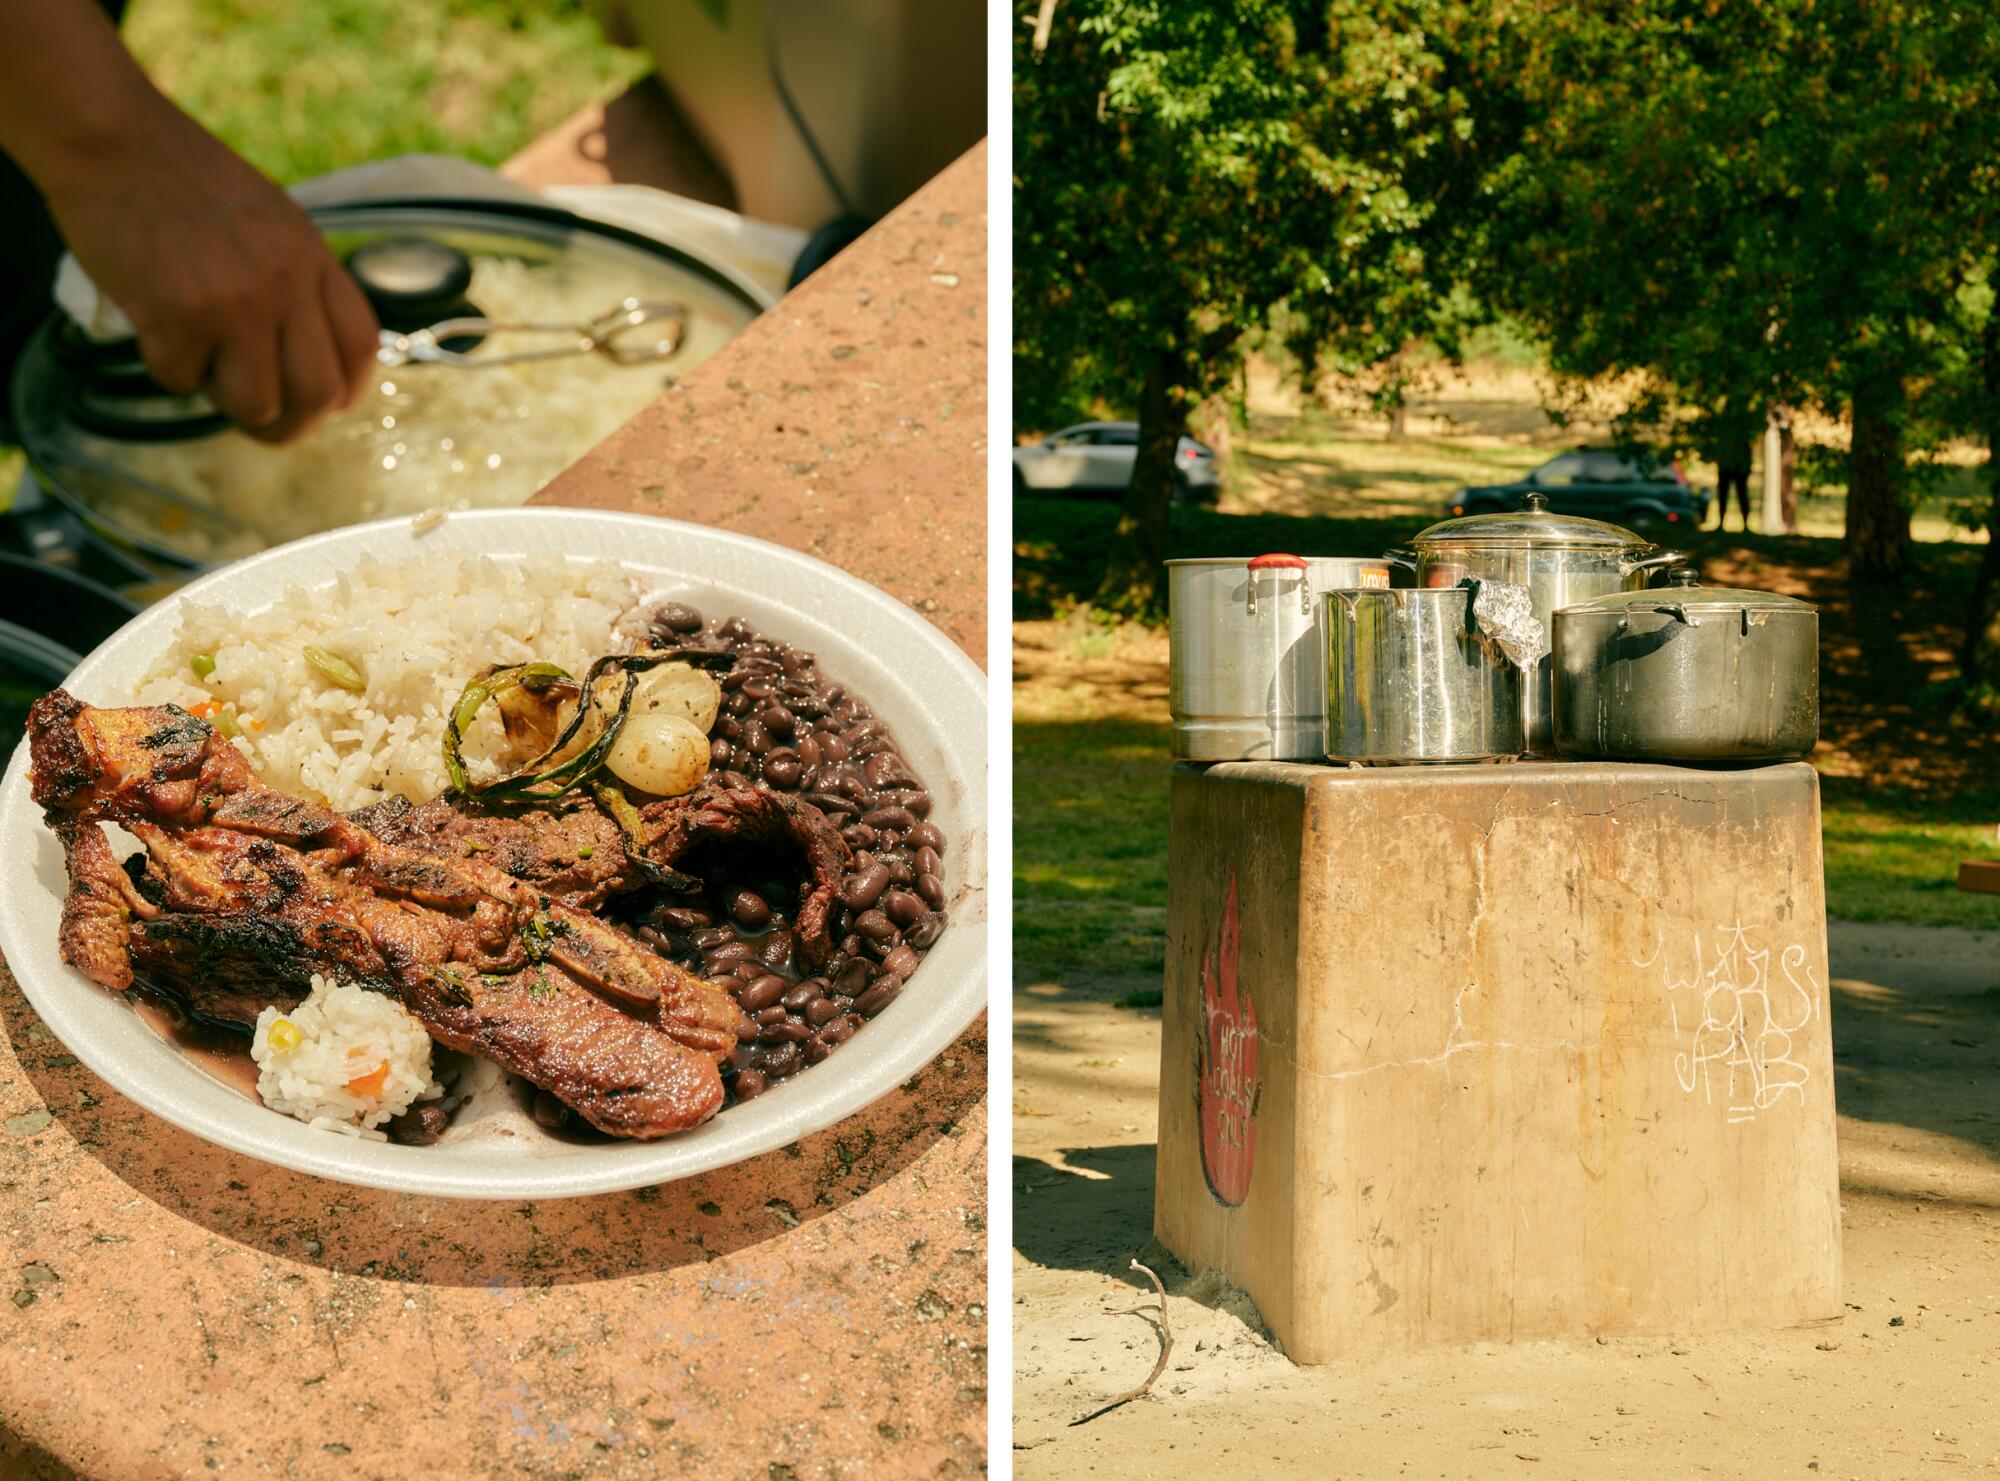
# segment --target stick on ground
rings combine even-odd
[[[1166,1368],[1173,1346],[1164,1287],[1158,1275],[1135,1258],[1130,1261],[1131,1268],[1144,1272],[1152,1281],[1159,1295],[1161,1338],[1161,1350],[1152,1371],[1139,1386],[1071,1422],[1071,1427],[1082,1425],[1120,1406],[1145,1396]]]

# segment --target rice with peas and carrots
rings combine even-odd
[[[443,1097],[445,1088],[432,1077],[432,1041],[418,1020],[391,997],[314,975],[309,998],[292,1010],[264,1007],[257,1021],[251,1052],[259,1071],[257,1090],[265,1105],[318,1127],[372,1140],[387,1140],[380,1127],[419,1101]]]

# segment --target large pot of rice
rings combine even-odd
[[[563,337],[509,333],[448,341],[472,363],[385,365],[362,396],[295,444],[268,447],[183,404],[159,421],[102,413],[106,389],[123,390],[104,370],[107,346],[86,345],[59,311],[30,338],[13,381],[13,418],[41,485],[80,516],[90,533],[170,578],[335,527],[426,510],[517,506],[746,326],[769,302],[767,293],[728,265],[690,250],[548,206],[509,202],[424,199],[324,208],[312,216],[350,269],[388,244],[431,243],[450,249],[469,272],[469,284],[439,314],[545,326],[587,326],[632,299],[679,311],[672,353],[630,364],[589,351],[518,363],[495,363],[501,354],[560,343]],[[148,403],[130,399],[110,402],[120,410]]]

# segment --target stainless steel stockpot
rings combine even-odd
[[[1668,587],[1616,594],[1556,612],[1554,633],[1554,739],[1563,756],[1580,759],[1722,762],[1791,759],[1810,754],[1818,735],[1818,621],[1813,605],[1774,593],[1696,585],[1693,572],[1677,572]]]
[[[1326,636],[1327,756],[1334,761],[1401,762],[1465,762],[1515,756],[1524,750],[1522,671],[1475,636],[1471,588],[1335,591],[1323,597],[1323,628]]]
[[[1536,617],[1548,628],[1556,610],[1614,592],[1643,588],[1653,570],[1685,561],[1683,553],[1663,552],[1630,530],[1601,521],[1551,513],[1544,495],[1529,493],[1518,511],[1468,516],[1433,524],[1413,539],[1410,554],[1396,553],[1390,557],[1413,568],[1420,588],[1451,587],[1469,576],[1480,581],[1527,586]],[[1555,755],[1551,734],[1551,666],[1547,658],[1523,687],[1528,752],[1544,756]]]
[[[1325,715],[1323,646],[1318,634],[1320,594],[1340,588],[1389,587],[1391,563],[1384,561],[1269,554],[1253,557],[1169,560],[1170,698],[1175,758],[1202,761],[1242,759],[1318,760],[1323,756]]]

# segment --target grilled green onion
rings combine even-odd
[[[336,687],[353,692],[362,692],[366,687],[363,675],[351,662],[327,649],[314,645],[305,645],[301,651],[308,664]]]

